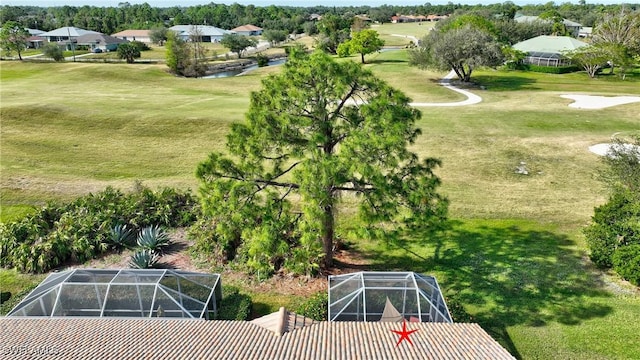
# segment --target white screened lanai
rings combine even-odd
[[[219,274],[209,274],[163,269],[74,269],[51,274],[13,309],[7,316],[16,317],[22,316],[67,317],[73,316],[82,317],[127,317],[146,318],[159,317],[212,319],[217,311],[218,304],[222,296],[220,278]]]
[[[398,321],[402,320],[420,322],[453,322],[435,277],[418,274],[413,272],[358,272],[344,275],[329,276],[329,308],[328,313],[329,321]]]

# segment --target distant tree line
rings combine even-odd
[[[378,7],[361,6],[355,7],[306,7],[272,6],[262,7],[236,4],[228,5],[211,3],[207,5],[162,8],[152,7],[148,3],[139,4],[119,3],[118,7],[72,6],[51,7],[23,6],[0,6],[0,23],[14,21],[25,27],[48,31],[64,26],[73,26],[109,34],[128,29],[145,29],[184,24],[204,24],[229,29],[246,24],[251,24],[271,30],[282,30],[291,33],[307,32],[313,28],[309,19],[311,14],[325,15],[330,14],[341,17],[347,17],[359,14],[365,14],[374,21],[383,23],[391,21],[391,17],[397,14],[411,15],[446,14],[469,12],[479,12],[486,16],[512,17],[518,12],[528,15],[539,15],[553,10],[561,16],[591,27],[604,13],[615,11],[623,6],[629,10],[640,9],[640,4],[610,5],[564,3],[560,5],[550,2],[544,4],[519,6],[508,1],[490,5],[466,5],[449,3],[444,5],[395,6],[385,5]]]

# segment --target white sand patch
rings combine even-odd
[[[593,145],[589,147],[589,151],[598,155],[603,156],[610,156],[612,152],[612,148],[619,145],[612,143],[601,143],[599,144]],[[620,144],[626,151],[640,153],[640,146],[635,145],[626,143],[624,144]]]
[[[581,95],[561,95],[562,98],[574,100],[575,102],[568,105],[570,107],[581,109],[600,109],[637,102],[640,102],[640,96],[615,96],[611,97],[603,96]]]

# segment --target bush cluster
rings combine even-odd
[[[198,209],[196,198],[189,192],[182,192],[168,188],[156,192],[144,187],[128,194],[110,187],[101,192],[81,197],[72,202],[60,205],[51,202],[34,213],[14,222],[0,225],[0,267],[15,267],[18,271],[38,273],[45,272],[68,261],[81,263],[109,250],[112,236],[111,230],[118,224],[124,224],[133,229],[138,229],[155,224],[169,227],[188,226],[195,221]]]
[[[584,231],[592,260],[597,266],[605,268],[613,268],[620,276],[636,285],[640,285],[640,136],[636,136],[631,139],[616,138],[607,155],[602,158],[607,167],[600,171],[600,178],[607,186],[611,192],[608,202],[596,208],[591,223]],[[631,141],[635,146],[630,147],[625,145]]]
[[[616,251],[629,245],[640,244],[640,202],[628,193],[622,192],[616,192],[610,198],[608,202],[596,208],[592,220],[592,224],[584,230],[588,246],[591,252],[590,256],[593,262],[599,267],[608,268],[613,266],[613,256]]]
[[[319,292],[313,295],[299,306],[295,311],[298,314],[317,321],[327,321],[328,317],[328,294],[325,292]]]
[[[630,245],[617,249],[615,252],[612,259],[613,265],[613,269],[622,277],[635,285],[640,286],[640,245]]]
[[[242,321],[250,319],[253,304],[250,296],[240,293],[239,289],[231,286],[223,286],[223,297],[217,312],[216,320],[235,320]]]
[[[573,65],[567,66],[560,66],[556,67],[548,66],[541,66],[529,64],[525,64],[521,66],[525,70],[542,73],[561,74],[575,72],[581,69],[577,66]]]

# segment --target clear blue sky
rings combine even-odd
[[[236,3],[244,5],[253,4],[257,6],[267,6],[273,4],[281,6],[311,6],[315,5],[332,6],[357,6],[368,5],[373,7],[385,4],[392,5],[420,5],[429,2],[434,5],[441,4],[446,4],[449,0],[340,0],[234,0],[229,1],[223,0],[129,0],[129,4],[136,4],[147,3],[153,7],[163,7],[180,6],[185,7],[195,5],[205,5],[211,2],[229,4]],[[86,5],[102,7],[115,7],[124,0],[0,0],[0,5],[26,5],[46,7],[53,6],[81,6]],[[485,4],[501,3],[505,1],[495,0],[456,1],[452,0],[453,3],[468,4]],[[615,4],[630,1],[606,0],[593,1],[587,0],[587,3],[596,4]],[[549,1],[517,0],[511,0],[517,5],[545,3]],[[560,4],[566,2],[577,3],[578,0],[567,1],[565,0],[560,0],[555,3]]]

